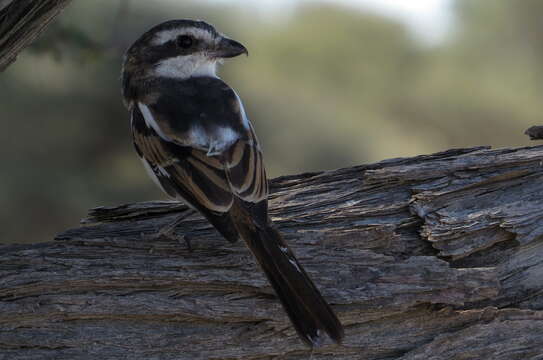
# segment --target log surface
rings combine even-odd
[[[313,351],[312,359],[535,359],[543,358],[543,147],[492,150],[487,148],[457,149],[431,155],[397,159],[344,169],[276,178],[271,183],[270,209],[274,221],[346,327],[346,339],[341,346],[330,343]],[[152,236],[187,207],[174,202],[151,202],[93,209],[81,226],[60,234],[55,241],[30,245],[0,246],[0,359],[309,359],[310,351],[301,343],[261,272],[242,243],[228,244],[198,215],[188,218],[176,231],[191,238],[192,252],[181,242]]]

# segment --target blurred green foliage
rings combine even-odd
[[[238,91],[263,143],[270,176],[347,166],[386,158],[432,152],[454,147],[482,145],[505,146],[527,145],[528,141],[522,134],[527,126],[540,123],[542,83],[540,65],[543,61],[543,24],[538,17],[543,11],[543,2],[537,0],[509,1],[504,0],[486,1],[457,0],[454,4],[456,22],[450,37],[437,46],[425,46],[411,36],[404,26],[389,19],[331,5],[306,3],[290,15],[271,19],[261,17],[241,8],[164,0],[158,2],[94,0],[74,2],[53,26],[0,77],[3,130],[0,134],[2,169],[0,196],[1,243],[49,241],[54,234],[77,223],[89,207],[164,198],[146,176],[132,148],[128,125],[128,115],[122,106],[119,87],[120,65],[124,49],[144,31],[156,23],[172,18],[192,17],[205,19],[249,48],[251,57],[229,61],[221,72],[223,78]]]

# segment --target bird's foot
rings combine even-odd
[[[178,216],[170,223],[160,229],[154,236],[157,239],[161,238],[165,238],[176,241],[180,243],[184,242],[189,252],[192,252],[193,250],[189,236],[185,234],[181,235],[177,235],[175,232],[176,227],[183,221],[195,213],[194,210],[189,209]]]
[[[175,234],[175,228],[173,228],[165,231],[162,229],[156,234],[156,238],[164,238],[178,242],[180,244],[185,243],[186,247],[189,252],[193,252],[193,249],[191,243],[191,237],[186,234],[181,235]]]

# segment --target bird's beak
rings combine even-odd
[[[218,44],[216,48],[212,53],[212,55],[218,58],[230,58],[238,56],[245,53],[248,57],[248,51],[245,46],[238,42],[229,38],[223,37]]]

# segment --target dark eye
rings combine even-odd
[[[192,37],[187,35],[182,35],[178,37],[176,41],[178,47],[185,49],[186,49],[190,48],[193,44],[194,41]]]

